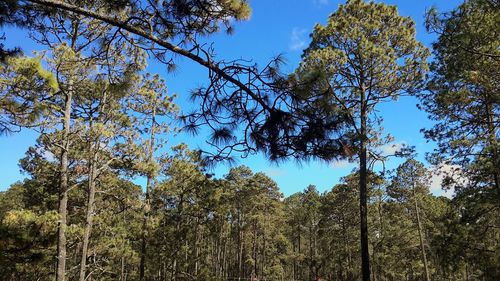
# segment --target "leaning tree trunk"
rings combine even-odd
[[[93,154],[89,164],[88,189],[89,194],[88,197],[88,202],[86,216],[86,223],[84,233],[82,251],[80,267],[79,281],[85,281],[86,269],[86,264],[88,252],[89,241],[93,223],[94,210],[95,202],[95,184],[97,171],[96,170],[97,155],[97,151],[91,148],[91,151]]]
[[[424,268],[426,281],[430,281],[430,274],[425,250],[424,241],[422,230],[421,220],[420,219],[420,215],[417,197],[415,189],[415,187],[413,187],[413,193],[414,201],[416,216],[418,230],[420,243],[422,259],[424,264]]]
[[[360,219],[361,251],[362,281],[369,281],[370,279],[369,243],[368,238],[368,224],[367,213],[368,209],[367,204],[367,132],[367,117],[366,98],[363,90],[361,94],[360,127],[360,149],[359,153],[360,167],[359,182],[360,192],[359,196],[360,208]]]

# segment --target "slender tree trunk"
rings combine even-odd
[[[262,252],[262,256],[261,261],[262,259],[261,268],[261,278],[266,279],[266,277],[264,269],[266,267],[267,261],[267,251],[266,253],[267,245],[267,241],[266,230],[270,228],[268,224],[263,230],[263,239]],[[266,211],[269,213],[269,210]]]
[[[238,272],[238,278],[240,279],[242,276],[242,265],[243,245],[242,241],[241,224],[241,214],[239,209],[238,211],[238,223],[237,221],[238,229]]]
[[[315,227],[313,239],[314,243],[313,245],[314,253],[314,258],[315,256],[314,263],[315,280],[319,279],[319,270],[320,266],[318,262],[318,260],[316,260],[317,254],[317,249],[318,251],[317,244],[317,230]],[[315,225],[317,225],[317,222],[315,222]]]
[[[126,279],[126,266],[125,268],[126,262],[125,249],[122,249],[121,266],[121,268],[120,281],[125,281]],[[124,211],[123,213],[122,220],[125,224],[127,220],[126,216],[126,214]]]
[[[312,232],[312,225],[313,223],[311,219],[309,229],[309,260],[309,280],[313,280],[313,245],[312,241],[313,237]]]
[[[86,218],[86,223],[84,233],[82,251],[80,266],[80,270],[79,281],[85,281],[86,277],[86,264],[88,253],[88,249],[93,223],[95,204],[96,183],[98,170],[97,171],[98,159],[98,155],[101,145],[101,140],[99,135],[96,139],[91,139],[89,149],[90,156],[89,161],[88,188],[88,200]],[[107,91],[105,91],[99,106],[98,109],[98,114],[97,121],[99,121],[106,107],[107,99]],[[95,121],[91,115],[89,121],[89,128],[92,129]]]
[[[300,257],[301,254],[301,233],[300,222],[298,225],[298,245],[297,243],[298,249],[298,253]],[[302,265],[300,262],[298,265],[297,275],[298,275],[297,279],[301,279],[303,274],[302,273]]]
[[[198,217],[197,219],[196,230],[194,247],[195,257],[194,271],[194,275],[196,280],[198,279],[199,263],[199,241],[197,240],[203,240],[199,238],[199,236]],[[204,242],[202,241],[201,241],[202,243]]]
[[[58,212],[59,216],[57,248],[57,258],[56,281],[66,281],[66,264],[67,250],[66,243],[67,213],[69,182],[69,150],[71,143],[70,139],[71,127],[71,120],[73,97],[74,92],[73,85],[73,77],[70,76],[68,80],[68,86],[66,91],[64,91],[65,97],[63,124],[62,135],[63,148],[61,152],[60,171],[59,196],[59,201]],[[72,35],[70,45],[72,50],[75,50],[78,35],[79,21],[77,18],[72,24]]]
[[[252,247],[254,263],[253,270],[252,278],[257,278],[257,236],[256,223],[254,223],[253,228],[253,247]]]
[[[66,249],[66,239],[67,217],[68,192],[69,166],[69,162],[68,157],[70,142],[69,138],[73,91],[72,86],[70,81],[67,91],[65,93],[66,97],[65,102],[63,126],[63,148],[61,152],[60,171],[59,196],[59,206],[58,211],[59,215],[57,249],[57,260],[56,281],[65,281],[66,263],[67,250]]]
[[[223,245],[222,258],[222,267],[221,274],[222,272],[222,277],[226,278],[228,273],[227,272],[227,244],[228,242],[229,241],[225,240]],[[229,240],[231,236],[228,233],[229,238]]]
[[[140,266],[139,264],[139,281],[143,281],[145,276],[145,258],[146,254],[147,238],[147,225],[149,208],[150,208],[149,200],[150,184],[151,179],[148,175],[147,180],[146,186],[145,203],[145,207],[142,226],[141,241]]]
[[[469,269],[468,262],[466,262],[465,267],[465,281],[469,281]]]
[[[243,278],[244,273],[243,268],[243,245],[241,242],[241,230],[239,234],[239,238],[238,261],[238,277],[239,279]]]
[[[296,256],[295,257],[296,253],[296,245],[294,240],[293,247],[293,251],[294,255],[293,262],[293,280],[296,280],[297,278],[296,274],[297,269]]]
[[[147,225],[150,210],[151,206],[150,201],[150,195],[153,177],[152,173],[148,171],[147,178],[145,199],[144,214],[142,227],[141,240],[141,246],[140,261],[139,280],[143,281],[145,276],[145,261],[147,242],[147,238],[148,234]],[[154,153],[153,155],[155,138],[156,124],[155,116],[156,114],[156,104],[154,104],[152,113],[150,138],[147,150],[147,160],[150,165],[154,160]]]
[[[382,196],[383,192],[381,188],[378,190],[380,190],[381,194],[378,200],[378,209],[379,217],[380,233],[380,237],[379,241],[383,241],[385,238],[385,228],[384,221],[382,204],[383,200]],[[384,280],[384,272],[383,267],[384,266],[379,263],[377,266],[377,272],[379,276],[378,277],[379,279]],[[379,243],[379,253],[382,253],[383,256],[385,251],[384,245],[383,243]]]
[[[221,260],[222,251],[221,247],[222,243],[222,239],[223,231],[221,226],[220,232],[219,230],[217,238],[214,238],[215,248],[215,257],[214,263],[215,277],[220,277],[221,275]]]
[[[125,257],[122,256],[121,259],[121,266],[120,281],[124,281],[125,279]]]
[[[82,251],[80,266],[80,270],[79,281],[85,281],[86,269],[86,264],[88,253],[88,249],[90,237],[93,221],[95,202],[95,185],[97,169],[96,170],[97,154],[96,147],[90,149],[93,154],[89,164],[88,189],[89,193],[86,217],[86,223],[84,233]]]
[[[415,186],[413,186],[413,193],[414,201],[416,216],[418,230],[420,243],[422,259],[424,264],[424,268],[426,281],[430,281],[430,275],[425,249],[424,240],[421,222],[420,217],[420,211],[419,209],[417,195],[415,190]]]
[[[177,258],[174,258],[173,265],[173,270],[171,278],[172,281],[175,281],[177,276]]]
[[[188,256],[189,254],[189,241],[187,237],[186,237],[184,245],[184,265],[187,265],[183,267],[181,272],[186,272],[186,273],[190,272],[190,264]]]
[[[347,237],[347,229],[345,223],[345,217],[342,213],[342,232],[344,243],[344,247],[346,258],[347,267],[346,270],[346,280],[352,280],[352,269],[351,254]]]
[[[362,281],[370,281],[370,270],[369,251],[368,228],[368,218],[367,196],[368,198],[367,189],[367,115],[365,91],[362,91],[361,95],[360,126],[360,150],[359,154],[360,164],[360,173],[359,177],[360,193],[360,218],[361,252]]]
[[[499,162],[500,154],[497,147],[497,141],[495,124],[494,115],[492,108],[492,106],[489,101],[486,101],[487,116],[489,145],[493,148],[493,164],[494,168],[493,175],[494,182],[497,192],[498,198],[500,198],[500,169],[498,168],[500,164]]]

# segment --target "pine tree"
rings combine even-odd
[[[7,134],[18,130],[22,127],[35,127],[39,124],[40,118],[46,109],[46,105],[43,101],[58,91],[58,84],[53,74],[41,66],[41,57],[28,58],[30,57],[9,57],[4,64],[0,64],[0,135]]]
[[[425,234],[425,229],[423,229],[423,224],[422,197],[427,196],[429,192],[429,178],[426,176],[429,174],[428,170],[424,168],[423,164],[413,159],[409,159],[397,168],[395,177],[388,190],[389,195],[401,203],[408,206],[404,207],[408,210],[412,210],[413,221],[416,226],[418,234],[423,267],[423,275],[426,281],[431,281],[430,267],[428,263],[427,252],[427,244]]]
[[[137,86],[137,90],[127,98],[127,105],[130,110],[129,115],[134,117],[133,122],[135,129],[139,136],[145,135],[143,142],[137,145],[144,148],[141,154],[142,158],[135,168],[146,178],[146,189],[145,194],[143,228],[141,251],[141,260],[139,268],[140,275],[139,279],[144,281],[148,233],[148,219],[151,206],[150,197],[159,173],[159,166],[155,158],[155,152],[164,146],[167,139],[167,134],[174,131],[169,125],[178,110],[176,106],[172,101],[175,96],[168,96],[165,82],[156,75],[145,74],[140,80],[144,82]]]
[[[130,138],[132,126],[132,121],[126,111],[127,106],[125,99],[134,85],[131,81],[135,80],[137,71],[141,70],[142,66],[139,62],[141,54],[137,49],[120,46],[109,46],[106,53],[112,57],[105,60],[94,58],[93,63],[89,62],[84,66],[88,69],[86,77],[80,79],[79,84],[76,89],[79,95],[75,97],[74,114],[77,120],[75,126],[79,128],[79,137],[85,144],[83,161],[85,162],[87,170],[87,187],[88,197],[86,218],[80,266],[80,280],[86,280],[86,265],[95,209],[95,198],[100,175],[105,172],[111,170],[113,166],[119,167],[124,158],[130,157],[126,147]],[[114,171],[119,172],[119,168]]]
[[[400,95],[414,92],[419,89],[424,74],[427,69],[426,60],[428,53],[427,49],[415,39],[415,28],[413,20],[398,15],[396,7],[383,4],[369,3],[358,0],[353,0],[339,7],[338,11],[332,14],[325,26],[316,25],[312,34],[312,43],[305,51],[299,68],[296,75],[302,89],[299,94],[306,99],[314,98],[315,107],[328,116],[337,115],[347,116],[348,125],[343,131],[319,129],[326,138],[336,135],[346,135],[352,137],[353,141],[346,144],[355,146],[346,148],[357,155],[360,165],[359,187],[360,191],[360,225],[363,280],[370,280],[370,268],[368,246],[367,203],[367,181],[369,148],[377,143],[379,119],[372,113],[380,102],[395,99]],[[333,158],[339,155],[328,155],[324,158]]]
[[[424,130],[426,138],[437,142],[438,148],[430,155],[429,160],[434,164],[446,163],[452,167],[446,174],[444,188],[454,188],[456,193],[453,203],[456,210],[449,215],[461,219],[452,220],[461,225],[454,226],[455,230],[466,235],[459,235],[454,240],[467,258],[465,265],[468,277],[479,270],[484,278],[498,278],[500,270],[491,253],[497,251],[500,234],[496,228],[490,228],[486,225],[499,224],[498,215],[500,196],[500,156],[498,138],[498,131],[500,123],[500,92],[498,87],[499,61],[498,19],[500,10],[498,1],[472,0],[467,1],[448,13],[440,14],[434,9],[428,14],[427,25],[429,30],[438,34],[438,39],[433,44],[435,59],[433,65],[427,93],[420,96],[422,108],[428,112],[431,118],[437,122],[433,127]],[[462,236],[469,237],[470,241],[467,245],[461,243]],[[479,236],[484,237],[478,241],[473,238]]]

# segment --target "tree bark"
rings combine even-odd
[[[90,140],[89,151],[88,193],[88,198],[85,229],[84,233],[80,268],[79,281],[85,281],[86,277],[86,264],[88,253],[88,249],[93,223],[94,212],[95,204],[96,182],[98,175],[98,169],[97,167],[99,158],[98,154],[101,147],[101,140],[99,135],[97,138]],[[108,95],[106,90],[98,108],[99,115],[96,120],[99,121],[106,107]],[[89,129],[93,129],[94,122],[93,117],[90,115],[89,122]]]
[[[301,253],[301,228],[300,221],[298,225],[297,224],[298,230],[298,245],[297,243],[298,249],[298,253],[300,257]],[[301,279],[303,274],[302,273],[302,263],[299,263],[298,266],[297,275],[298,275],[297,279]]]
[[[365,93],[363,90],[361,94],[360,127],[360,150],[359,154],[360,164],[360,173],[359,177],[360,193],[359,198],[360,206],[360,215],[361,253],[362,281],[370,281],[370,270],[369,251],[368,228],[368,224],[367,213],[368,209],[367,204],[367,154],[367,114]]]
[[[426,255],[425,250],[424,240],[422,231],[422,227],[420,218],[417,195],[415,189],[415,185],[413,188],[413,193],[414,201],[416,216],[418,230],[420,243],[422,259],[424,264],[424,268],[426,281],[430,281],[430,274]]]
[[[242,278],[242,265],[243,265],[242,261],[243,249],[241,225],[241,210],[238,210],[238,223],[237,221],[238,231],[237,233],[238,237],[238,252],[237,256],[238,264],[238,279]]]
[[[309,230],[309,267],[309,280],[313,280],[313,255],[312,253],[313,251],[312,246],[313,248],[312,241],[312,220],[310,221]]]
[[[121,266],[120,281],[124,281],[125,279],[125,257],[122,256],[121,259]]]
[[[498,165],[500,165],[499,160],[500,155],[499,154],[497,146],[497,141],[495,124],[494,115],[491,104],[488,99],[486,102],[487,118],[487,124],[488,132],[489,144],[492,148],[493,156],[493,161],[494,167],[493,176],[495,187],[497,191],[497,195],[500,200],[500,170]]]
[[[56,281],[65,281],[66,263],[67,250],[66,249],[66,239],[67,217],[68,192],[69,164],[68,157],[70,142],[69,138],[73,91],[71,83],[69,83],[68,89],[65,93],[66,97],[65,102],[63,126],[63,148],[61,152],[60,171],[59,198],[59,203],[58,212],[59,216],[57,250],[57,258]]]
[[[145,261],[147,242],[148,231],[147,230],[147,224],[150,210],[151,206],[150,201],[150,195],[153,177],[150,171],[148,171],[147,178],[145,199],[144,214],[142,227],[141,240],[141,245],[139,279],[141,281],[143,281],[145,276]],[[147,158],[148,163],[152,165],[154,154],[153,155],[154,148],[155,137],[156,125],[156,119],[155,121],[156,113],[156,104],[154,104],[152,113],[151,126],[150,140],[148,145]]]
[[[88,249],[91,231],[92,229],[94,212],[95,200],[95,190],[96,170],[97,152],[94,150],[97,148],[90,148],[93,153],[92,157],[90,160],[89,167],[88,186],[88,190],[89,194],[87,208],[86,218],[86,222],[83,240],[82,252],[80,266],[79,281],[85,281],[86,276],[86,264],[88,253]]]
[[[296,245],[294,240],[292,244],[293,246],[293,252],[294,256],[293,261],[293,280],[296,280],[297,278],[297,264],[296,259],[297,261],[296,254]]]
[[[254,264],[253,265],[252,274],[252,278],[257,278],[257,233],[256,224],[254,221],[253,230],[253,248],[252,246]]]

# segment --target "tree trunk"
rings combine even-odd
[[[359,154],[360,164],[360,173],[359,177],[360,193],[360,218],[361,252],[362,281],[370,281],[370,266],[369,255],[368,224],[367,213],[368,209],[367,204],[367,154],[367,116],[365,94],[362,90],[361,99],[361,104],[360,117],[361,121],[360,136],[360,150]]]
[[[422,259],[424,264],[424,268],[426,281],[431,281],[430,276],[427,259],[425,251],[424,238],[423,239],[422,227],[421,223],[420,218],[417,195],[416,194],[415,187],[414,185],[413,190],[414,201],[416,216],[417,224],[419,236],[421,251]]]
[[[301,233],[300,222],[298,225],[298,245],[297,243],[298,249],[298,253],[300,257],[301,254]],[[298,266],[297,275],[298,275],[297,279],[301,279],[303,274],[302,273],[302,263],[299,263]]]
[[[266,250],[267,245],[266,232],[269,227],[266,226],[263,230],[263,236],[262,251],[262,255],[261,262],[262,260],[261,267],[261,275],[260,273],[261,278],[265,280],[266,278],[265,272],[264,270],[267,264],[267,255]],[[269,213],[269,210],[266,211]]]
[[[89,193],[86,217],[86,222],[83,240],[82,253],[81,257],[80,270],[79,281],[85,281],[86,269],[86,264],[88,252],[88,248],[90,236],[92,228],[94,212],[95,198],[95,188],[96,172],[97,151],[95,151],[96,147],[90,149],[93,151],[93,155],[90,161],[89,165],[88,188]]]
[[[228,274],[227,267],[227,245],[228,241],[226,240],[223,245],[222,266],[222,277],[226,278]],[[229,239],[231,242],[231,237],[229,234]]]
[[[494,114],[492,108],[492,106],[489,101],[486,101],[487,116],[489,145],[493,148],[493,167],[495,167],[493,173],[493,178],[494,182],[497,192],[498,197],[500,200],[500,171],[498,168],[500,164],[499,161],[500,154],[497,147],[497,134],[495,126]]]
[[[140,272],[139,280],[143,281],[145,276],[145,261],[147,242],[148,231],[147,230],[147,224],[149,216],[150,209],[151,207],[150,200],[151,184],[152,186],[153,175],[148,171],[146,187],[145,199],[144,214],[142,227],[141,240],[140,266],[139,274]],[[151,128],[150,140],[148,145],[147,158],[148,163],[152,164],[154,157],[153,151],[154,151],[155,134],[156,126],[156,122],[155,118],[156,112],[156,104],[155,104],[152,111]]]
[[[238,256],[237,254],[238,260],[238,278],[239,280],[242,276],[242,265],[243,245],[242,241],[241,224],[241,214],[239,209],[238,212],[238,224],[237,222],[238,230],[238,234],[237,232],[238,238]]]
[[[383,255],[385,250],[384,246],[385,245],[381,242],[384,241],[385,235],[385,229],[383,216],[383,212],[382,203],[384,199],[383,198],[383,193],[382,188],[379,188],[380,194],[379,198],[378,199],[378,216],[379,221],[380,237],[378,240],[379,241],[378,246],[378,252],[382,254]],[[381,280],[385,280],[383,278],[384,274],[383,267],[379,261],[378,265],[377,266],[377,270],[373,270],[378,274],[377,278]]]
[[[94,213],[95,203],[96,184],[98,169],[97,171],[98,159],[98,154],[101,147],[101,140],[99,135],[97,138],[90,140],[89,151],[89,156],[88,189],[88,200],[86,218],[86,223],[84,233],[82,251],[80,266],[80,270],[79,281],[85,281],[86,277],[86,264],[88,253],[88,249],[91,232],[92,230]],[[107,102],[107,92],[105,91],[102,99],[98,108],[99,116],[96,118],[99,120],[103,112]],[[89,119],[89,128],[92,129],[94,124],[93,116],[91,115]]]
[[[313,253],[312,244],[312,221],[310,221],[309,230],[309,267],[309,280],[313,280],[312,275],[313,277],[313,256],[312,251]]]
[[[297,264],[296,259],[297,261],[296,254],[296,245],[295,241],[291,244],[293,244],[293,252],[294,256],[293,261],[293,280],[296,280],[297,278]]]
[[[256,224],[254,221],[253,230],[253,248],[252,246],[254,264],[253,265],[252,274],[252,278],[257,278],[257,235]]]
[[[121,266],[120,281],[124,281],[125,279],[125,257],[122,256],[121,259]]]
[[[175,281],[177,276],[177,258],[174,258],[172,269],[173,267],[173,269],[172,273],[171,278],[172,281]]]
[[[57,260],[56,281],[65,281],[66,261],[67,250],[66,249],[66,238],[67,216],[68,192],[68,185],[69,173],[68,169],[69,165],[68,157],[70,142],[69,138],[70,130],[70,122],[71,118],[73,90],[70,81],[68,89],[65,94],[66,94],[63,124],[63,148],[61,152],[60,171],[59,196],[59,203],[58,212],[59,216],[57,250]]]
[[[200,238],[199,235],[199,218],[196,218],[196,225],[194,247],[195,260],[194,269],[194,276],[196,281],[198,279],[199,263],[199,247],[200,241],[198,240],[202,240],[201,243],[202,245],[203,243],[203,237]]]
[[[352,279],[352,264],[351,253],[347,237],[347,228],[345,222],[345,216],[342,212],[342,223],[341,221],[342,229],[342,234],[344,242],[344,247],[346,262],[347,266],[346,267],[346,273],[345,275],[347,280],[351,281]]]

